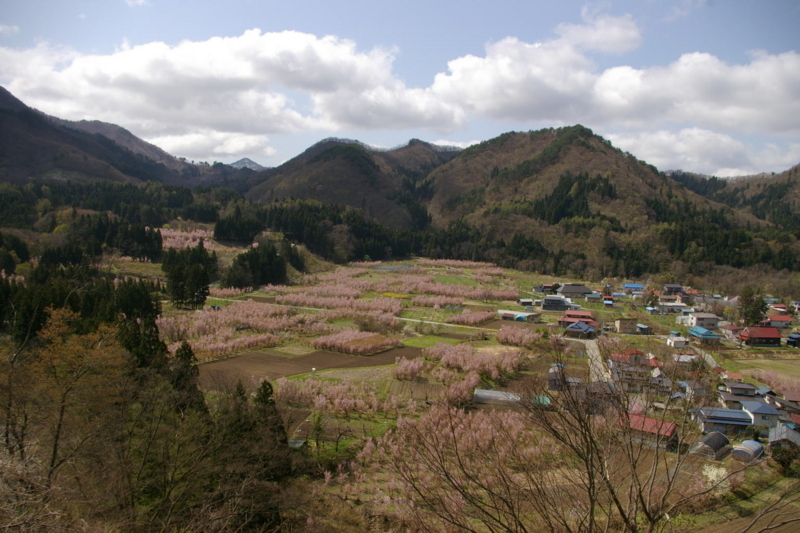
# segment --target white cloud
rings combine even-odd
[[[631,16],[612,16],[583,9],[583,24],[558,24],[551,39],[530,43],[511,36],[486,45],[484,54],[453,58],[428,87],[409,87],[392,72],[396,49],[359,50],[355,42],[334,36],[318,36],[292,31],[266,34],[255,28],[237,36],[169,44],[154,42],[135,46],[125,42],[108,55],[86,55],[43,43],[25,51],[0,47],[0,83],[27,104],[66,119],[97,119],[120,124],[137,134],[188,157],[212,158],[217,153],[239,154],[243,149],[269,150],[265,136],[313,131],[424,129],[445,137],[476,118],[515,123],[559,125],[583,123],[598,129],[646,133],[619,136],[637,156],[666,169],[681,165],[694,170],[745,169],[765,160],[757,152],[747,153],[733,136],[743,132],[797,140],[800,132],[800,54],[753,52],[747,63],[730,64],[703,52],[684,54],[670,64],[636,68],[621,62],[602,70],[593,59],[599,54],[623,54],[641,45],[642,33]],[[797,151],[778,141],[773,161],[795,156]],[[726,155],[709,155],[695,149],[703,144]],[[669,150],[655,149],[668,141],[678,144]],[[675,123],[685,128],[676,133]]]
[[[678,131],[661,130],[641,133],[607,134],[606,136],[614,145],[663,170],[678,169],[725,177],[757,173],[767,171],[782,171],[800,161],[800,143],[790,143],[785,149],[771,143],[759,149],[747,145],[731,136],[699,128],[685,128]]]
[[[198,160],[217,157],[224,158],[233,156],[272,157],[276,155],[277,151],[269,145],[269,137],[262,135],[250,135],[204,130],[184,134],[155,137],[148,140],[172,154]]]
[[[704,53],[685,54],[668,66],[645,69],[634,69],[630,67],[617,67],[606,70],[595,80],[593,97],[595,114],[605,122],[630,125],[690,121],[702,126],[750,132],[800,134],[800,125],[793,117],[800,116],[800,54],[792,51],[776,55],[755,52],[750,63],[742,65],[729,65],[712,55]]]
[[[555,31],[565,43],[588,50],[612,53],[622,53],[638,48],[643,40],[637,25],[630,15],[620,17],[592,14],[588,8],[584,8],[581,13],[585,24],[577,24],[563,23],[558,25]]]
[[[431,141],[430,144],[441,146],[453,146],[461,148],[467,148],[473,145],[478,144],[484,140],[460,141],[456,141],[444,140],[440,139],[440,140]]]
[[[19,32],[19,27],[15,25],[4,25],[0,24],[0,35],[11,35],[15,34]]]
[[[125,0],[125,3],[130,7],[137,7],[149,4],[148,0]]]
[[[708,4],[708,0],[682,0],[682,1],[673,6],[672,5],[668,15],[664,19],[668,21],[674,21],[686,17],[694,10],[698,8],[703,7]]]

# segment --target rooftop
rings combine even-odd
[[[646,433],[656,434],[661,436],[670,437],[674,435],[677,429],[677,424],[665,420],[652,418],[634,414],[629,414],[629,420],[630,428],[634,430]]]
[[[777,339],[781,339],[781,333],[777,328],[771,327],[753,327],[751,326],[740,332],[740,337],[745,338]]]

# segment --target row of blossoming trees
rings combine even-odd
[[[206,309],[198,313],[161,318],[158,323],[161,335],[173,351],[184,341],[188,341],[202,360],[230,356],[242,351],[274,346],[297,336],[322,335],[308,342],[313,348],[357,355],[366,355],[394,347],[400,341],[384,334],[402,329],[404,323],[398,318],[406,307],[400,299],[381,294],[414,293],[411,305],[437,308],[449,305],[461,305],[467,300],[508,300],[517,298],[517,291],[495,285],[503,270],[486,263],[420,260],[421,265],[396,272],[381,273],[359,266],[339,269],[329,273],[305,276],[297,286],[269,285],[262,290],[275,295],[275,305],[244,301],[212,310]],[[443,269],[449,274],[471,267],[475,276],[492,282],[493,286],[470,286],[437,282],[428,269]],[[466,311],[446,318],[452,324],[477,326],[495,317],[494,311]],[[185,247],[206,237],[206,233],[181,234],[164,230],[169,242]],[[211,288],[212,297],[220,298],[247,298],[246,290]],[[333,326],[334,321],[353,320],[360,331]]]

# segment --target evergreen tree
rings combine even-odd
[[[757,325],[765,318],[768,306],[762,297],[756,294],[755,290],[751,286],[747,286],[743,289],[739,302],[742,321],[747,326],[752,326]]]
[[[177,400],[177,406],[179,410],[184,411],[188,409],[195,409],[207,413],[207,409],[203,395],[198,386],[199,372],[197,365],[198,362],[190,345],[185,340],[175,353],[170,365],[170,374],[169,379],[172,386],[178,395]]]

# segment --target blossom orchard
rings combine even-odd
[[[367,355],[391,348],[400,344],[397,339],[378,334],[353,330],[347,330],[335,334],[319,337],[313,340],[311,344],[315,349],[324,350],[336,351],[353,355]]]
[[[488,321],[496,317],[496,312],[480,312],[466,312],[449,317],[447,321],[452,324],[467,325],[478,325]]]
[[[425,366],[425,362],[422,358],[410,359],[404,358],[406,357],[396,358],[396,365],[393,369],[394,377],[399,380],[414,381],[418,376]]]
[[[444,343],[438,343],[437,345],[422,350],[423,356],[432,361],[440,362],[443,367],[460,370],[467,373],[474,372],[492,379],[498,379],[509,376],[519,370],[523,361],[522,355],[518,350],[506,349],[495,351],[475,351],[471,346],[466,344],[452,345]]]
[[[205,250],[211,251],[222,251],[229,249],[219,245],[212,240],[214,232],[202,229],[197,229],[189,231],[184,231],[173,229],[163,228],[158,231],[160,231],[162,238],[162,246],[165,250],[171,248],[181,249],[186,248],[195,248],[202,239]]]
[[[503,325],[496,334],[497,341],[501,344],[522,347],[527,347],[532,345],[539,341],[543,336],[542,334],[525,328]]]
[[[303,381],[280,378],[276,384],[274,399],[282,405],[299,408],[312,408],[320,412],[325,412],[340,416],[361,415],[375,415],[379,413],[398,413],[400,404],[396,397],[391,397],[383,401],[378,397],[375,385],[364,383],[354,384],[347,380],[336,382],[308,379]]]

